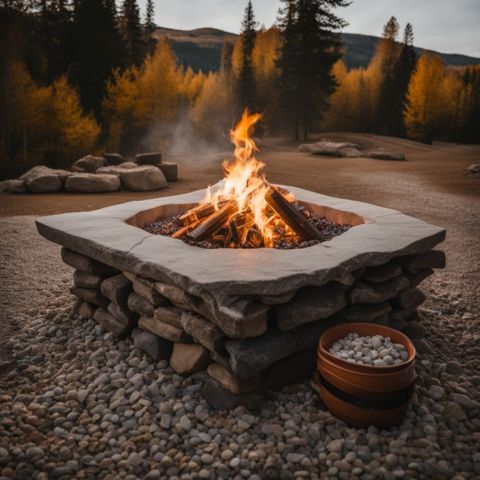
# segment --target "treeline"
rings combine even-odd
[[[227,140],[229,128],[245,107],[263,113],[262,130],[255,134],[287,133],[297,139],[306,139],[310,132],[328,129],[376,132],[428,141],[435,137],[472,142],[479,142],[480,71],[477,67],[445,68],[438,57],[423,55],[418,59],[413,48],[413,29],[407,24],[400,42],[398,22],[393,17],[386,25],[375,56],[367,68],[347,70],[343,64],[340,32],[346,23],[334,13],[347,4],[347,0],[283,0],[278,25],[268,29],[258,28],[251,2],[247,4],[240,35],[234,44],[226,41],[223,48],[220,71],[205,74],[180,66],[166,38],[157,43],[152,37],[154,30],[152,0],[148,0],[146,10],[142,16],[136,0],[123,0],[118,11],[114,0],[46,0],[32,5],[25,0],[18,0],[0,8],[0,65],[2,69],[0,80],[0,164],[3,176],[39,162],[55,166],[67,165],[78,156],[101,150],[117,151],[127,155],[138,149],[164,149],[178,132],[180,122],[189,131],[210,141]]]
[[[338,87],[334,94],[330,97],[330,108],[326,116],[323,128],[331,130],[374,132],[386,135],[401,136],[427,142],[435,138],[473,143],[480,142],[480,66],[456,67],[446,67],[439,56],[424,52],[418,59],[413,46],[413,29],[409,23],[405,27],[402,41],[398,41],[399,27],[397,20],[393,16],[385,26],[382,38],[378,45],[377,50],[368,67],[347,70],[342,60],[335,64],[334,72]]]

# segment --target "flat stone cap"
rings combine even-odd
[[[154,235],[130,224],[134,215],[147,211],[153,222],[162,211],[178,211],[177,204],[185,205],[186,210],[205,197],[205,189],[186,194],[121,204],[89,212],[70,213],[45,217],[37,219],[37,227],[40,234],[52,241],[123,271],[128,271],[150,278],[177,285],[194,295],[211,294],[215,297],[257,297],[261,295],[276,295],[296,290],[307,285],[322,285],[335,278],[365,266],[380,265],[396,256],[422,253],[431,249],[445,238],[446,230],[393,210],[359,202],[331,197],[289,186],[283,186],[293,193],[298,201],[316,205],[330,218],[360,218],[359,224],[329,241],[303,249],[281,250],[271,248],[249,249],[203,249],[166,236]]]

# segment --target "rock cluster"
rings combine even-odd
[[[35,166],[17,179],[7,180],[0,182],[0,192],[19,193],[49,193],[64,190],[68,192],[90,193],[109,192],[117,191],[122,188],[134,191],[148,191],[166,188],[169,182],[178,181],[178,165],[174,163],[162,162],[161,153],[138,154],[133,162],[125,162],[121,154],[107,153],[102,157],[89,155],[75,161],[72,165],[70,171],[50,168],[45,166]]]
[[[343,142],[334,142],[325,140],[314,143],[303,144],[298,147],[298,151],[316,155],[320,155],[338,157],[365,157],[375,159],[400,161],[405,160],[405,154],[399,151],[383,148],[379,148],[368,151],[362,151],[361,147],[355,143]]]
[[[370,336],[360,336],[356,333],[352,333],[341,339],[335,342],[328,351],[333,355],[348,362],[365,365],[384,366],[398,364],[405,362],[408,358],[408,353],[406,347],[402,344],[392,343],[391,338],[380,335]]]
[[[316,349],[320,335],[329,327],[350,321],[369,321],[404,330],[425,297],[417,287],[419,282],[432,273],[434,268],[443,268],[445,259],[442,252],[433,251],[422,254],[396,257],[386,264],[359,269],[323,285],[303,287],[290,294],[243,301],[243,314],[239,319],[218,309],[218,299],[192,295],[173,282],[160,281],[117,269],[63,247],[62,260],[75,269],[72,293],[78,297],[73,311],[82,318],[93,318],[106,330],[121,338],[132,336],[135,346],[145,352],[155,361],[166,360],[178,375],[189,375],[206,370],[209,379],[201,388],[209,403],[218,408],[259,407],[267,390],[276,390],[309,376],[315,367]],[[348,338],[343,344],[352,354],[351,361],[378,364],[392,364],[402,360],[405,352],[387,339],[374,337],[369,339]],[[346,355],[340,348],[338,354]]]

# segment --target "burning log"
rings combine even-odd
[[[174,238],[179,239],[198,226],[200,222],[199,220],[193,222],[182,227],[172,234],[171,237]]]
[[[215,234],[219,230],[228,222],[230,218],[238,212],[238,203],[234,200],[230,200],[219,210],[212,214],[202,223],[197,227],[188,233],[188,237],[196,241],[201,241],[206,239],[211,235]]]
[[[215,213],[216,209],[213,203],[199,205],[189,210],[179,217],[180,222],[185,226],[186,226],[199,221],[200,219],[205,218]],[[224,199],[219,199],[218,204],[218,208],[223,207],[228,201]]]
[[[286,200],[284,196],[274,187],[270,186],[265,196],[265,200],[290,228],[304,240],[316,240],[323,241],[324,239],[320,231],[308,221],[308,219]]]

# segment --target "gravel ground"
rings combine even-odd
[[[445,246],[449,267],[426,282],[423,288],[428,297],[410,331],[422,351],[417,363],[418,385],[406,418],[400,427],[387,430],[349,428],[329,415],[307,380],[273,395],[259,413],[240,408],[230,412],[211,411],[199,391],[203,375],[183,379],[172,372],[164,362],[152,363],[128,341],[116,341],[92,321],[81,321],[68,315],[74,301],[68,292],[72,270],[60,262],[59,248],[37,236],[32,217],[0,218],[0,285],[2,338],[0,344],[0,478],[34,479],[61,478],[158,478],[181,479],[340,478],[385,479],[408,478],[480,478],[480,339],[478,286],[479,237],[477,196],[446,187],[445,171],[432,186],[422,173],[399,173],[389,178],[377,170],[358,179],[356,190],[347,183],[338,190],[349,189],[347,196],[398,208],[449,228],[449,236]],[[310,179],[289,179],[288,183],[311,188]],[[272,154],[277,169],[285,153]],[[306,156],[305,169],[314,160]],[[411,171],[421,168],[412,161]]]

